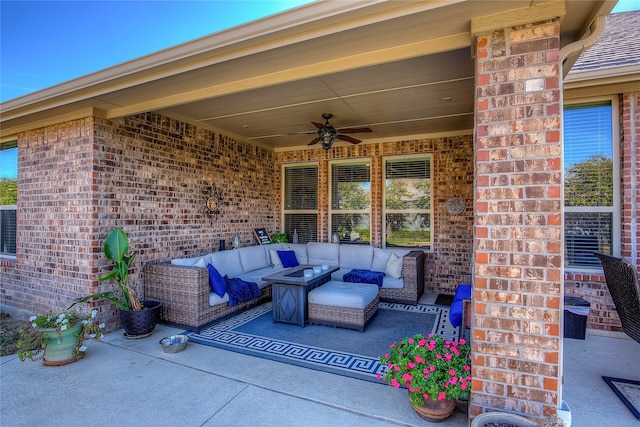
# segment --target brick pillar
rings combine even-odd
[[[540,418],[555,412],[559,402],[561,369],[560,364],[561,339],[559,322],[561,311],[562,245],[561,104],[560,69],[558,61],[559,37],[559,20],[553,20],[476,35],[477,87],[476,119],[475,246],[473,329],[473,390],[470,402],[470,417],[492,409],[515,412],[531,418]]]
[[[636,160],[640,158],[640,92],[631,92],[622,94],[620,115],[621,131],[621,153],[622,217],[621,256],[625,258],[640,268],[640,225],[638,220],[640,203],[640,163]]]

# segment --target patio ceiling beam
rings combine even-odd
[[[474,18],[471,21],[471,35],[474,37],[478,34],[496,30],[501,30],[505,28],[513,27],[565,16],[566,14],[566,5],[564,0],[547,2],[535,4],[529,7],[510,10],[506,12]]]

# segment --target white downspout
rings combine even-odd
[[[560,63],[564,65],[564,63],[569,56],[577,54],[592,47],[599,39],[605,30],[606,19],[606,15],[598,15],[594,20],[590,27],[590,34],[586,37],[569,44],[561,48],[559,52],[559,57]],[[564,70],[563,66],[563,77],[568,74],[569,70]]]

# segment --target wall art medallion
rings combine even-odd
[[[205,204],[205,212],[213,216],[217,219],[219,214],[221,213],[220,210],[222,206],[222,196],[221,191],[214,186],[211,186],[204,190],[203,192]]]
[[[457,215],[463,212],[465,208],[465,203],[463,199],[456,197],[452,198],[450,198],[446,203],[445,205],[448,212],[453,215]]]

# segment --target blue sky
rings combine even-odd
[[[5,101],[79,77],[108,67],[228,28],[305,4],[311,0],[249,0],[221,1],[216,0],[186,1],[12,1],[1,0],[0,5],[0,101]]]
[[[310,2],[309,0],[250,0],[153,1],[149,0],[129,1],[12,1],[0,0],[0,102],[21,96],[151,53],[228,28]],[[640,0],[620,0],[615,11],[635,10],[640,8]]]

